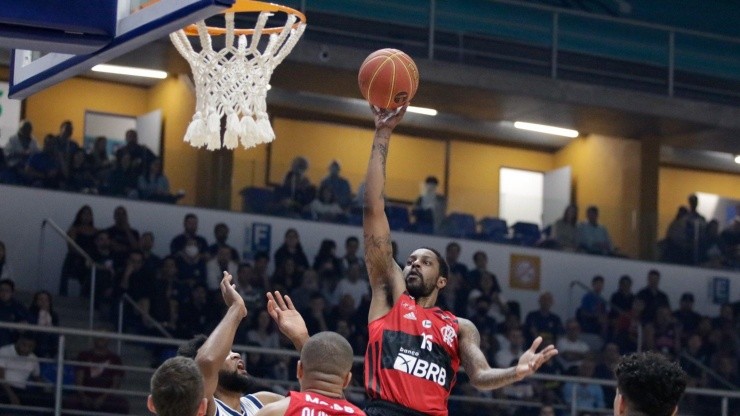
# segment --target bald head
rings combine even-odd
[[[309,374],[314,373],[320,373],[345,377],[351,370],[353,362],[353,353],[352,348],[347,340],[335,332],[330,332],[326,331],[315,334],[305,343],[301,351],[300,359],[305,372]]]

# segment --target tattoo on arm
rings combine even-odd
[[[495,368],[491,368],[480,348],[480,335],[476,327],[469,321],[460,320],[460,325],[461,335],[460,353],[462,364],[470,378],[471,384],[479,390],[490,390],[500,388],[518,381],[516,373],[515,367],[501,369]]]

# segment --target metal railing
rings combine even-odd
[[[39,257],[37,279],[41,277],[42,264],[45,257],[43,252],[44,248],[44,231],[47,225],[57,234],[62,237],[75,252],[85,259],[86,264],[91,268],[90,283],[90,300],[89,307],[88,328],[92,330],[94,325],[95,302],[96,288],[96,276],[98,267],[105,267],[95,262],[89,254],[83,249],[60,227],[50,218],[42,220],[40,238]]]
[[[119,301],[118,311],[117,334],[123,334],[124,316],[125,313],[124,308],[126,302],[137,311],[142,318],[142,320],[147,322],[151,325],[166,338],[173,338],[173,336],[156,320],[144,310],[126,293],[123,293]],[[119,355],[121,354],[122,340],[118,339],[116,342],[117,345],[116,350]]]
[[[75,361],[64,359],[67,348],[67,338],[72,336],[89,337],[99,337],[130,342],[169,346],[179,346],[187,341],[177,339],[113,333],[79,329],[52,327],[0,322],[0,328],[23,331],[36,332],[59,335],[57,359],[39,359],[45,362],[56,363],[57,368],[56,377],[53,383],[30,383],[28,384],[54,389],[54,415],[61,415],[63,391],[77,391],[108,392],[131,396],[143,399],[148,393],[145,385],[143,390],[109,390],[77,386],[63,385],[63,371],[58,371],[66,365],[82,366],[98,364]],[[721,416],[729,416],[729,399],[740,399],[740,391],[714,390],[700,388],[688,388],[685,393],[713,397],[721,399]],[[539,406],[539,404],[521,400],[473,397],[452,395],[449,401],[476,404],[514,406]],[[602,386],[616,386],[614,381],[569,376],[551,375],[536,373],[530,377],[534,380],[594,384]],[[270,355],[298,357],[298,352],[291,350],[266,348],[238,345],[233,345],[233,351]],[[155,369],[142,367],[108,365],[109,368],[151,374]],[[293,389],[297,388],[297,382],[288,380],[272,380],[258,378],[257,380],[263,381]],[[556,408],[567,409],[573,416],[578,413],[577,400],[572,400],[571,406],[556,405]],[[10,408],[18,410],[43,410],[37,407],[0,405],[0,408]],[[89,412],[64,409],[64,413],[85,415],[102,414],[99,412]],[[355,387],[348,390],[359,395],[364,394],[364,389]],[[355,363],[362,365],[363,357],[355,357]]]

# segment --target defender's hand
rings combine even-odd
[[[300,314],[295,308],[289,296],[283,296],[278,290],[273,293],[267,292],[268,299],[267,308],[268,312],[276,323],[280,331],[295,344],[302,344],[304,340],[308,338],[308,331],[304,320]]]

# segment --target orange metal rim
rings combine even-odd
[[[307,21],[303,13],[290,7],[266,2],[251,0],[237,0],[235,4],[230,8],[220,13],[230,13],[267,12],[281,12],[297,16],[298,20],[291,28],[296,29]],[[226,29],[222,27],[217,27],[207,26],[208,33],[212,36],[220,36],[226,34]],[[192,24],[183,29],[186,35],[191,36],[199,36],[196,24]],[[234,28],[234,34],[238,36],[243,35],[253,35],[256,30],[252,28],[246,29],[238,29]],[[260,32],[264,34],[272,34],[279,33],[283,30],[283,26],[278,27],[266,27]]]

